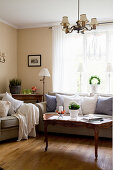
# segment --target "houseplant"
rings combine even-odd
[[[22,92],[24,94],[32,94],[32,90],[30,89],[23,89]]]
[[[35,94],[37,90],[36,86],[34,86],[30,89],[32,89],[32,93]]]
[[[9,87],[11,95],[12,94],[20,94],[21,88],[21,80],[19,79],[11,79],[9,82]]]
[[[98,88],[98,84],[99,86],[101,81],[99,77],[95,75],[96,76],[91,76],[89,79],[89,83],[91,86],[92,93],[96,93]]]
[[[71,103],[70,103],[69,107],[69,111],[71,118],[76,118],[78,115],[79,111],[78,111],[80,107],[80,105],[76,104],[78,103],[73,102]]]

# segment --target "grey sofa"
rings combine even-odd
[[[0,141],[7,140],[7,139],[16,138],[18,137],[19,123],[18,119],[15,117],[11,116],[7,116],[7,117],[0,118]],[[69,128],[65,127],[61,128],[60,126],[52,126],[48,127],[48,129],[49,132],[62,133],[72,134],[83,135],[93,136],[93,130],[84,128],[79,128],[81,127],[75,128]],[[43,119],[43,115],[44,113],[49,114],[47,113],[46,112],[46,102],[42,102],[40,103],[36,103],[36,105],[39,109],[39,126],[38,130],[43,132],[44,130]],[[102,137],[106,137],[111,138],[112,136],[112,128],[108,128],[110,129],[104,129],[100,130],[100,134],[98,134]],[[0,100],[2,99],[3,95],[0,94]],[[50,93],[48,94],[55,95],[55,93],[54,93]],[[80,94],[83,95],[89,95],[87,94]]]
[[[13,138],[17,138],[18,136],[19,122],[17,118],[13,116],[6,116],[8,117],[3,117],[1,118],[0,116],[0,141],[9,139]],[[1,100],[4,94],[0,94],[0,100]]]
[[[0,117],[0,141],[1,141],[13,138],[18,138],[19,126],[19,122],[17,118],[13,116],[8,116],[4,117]],[[0,99],[1,101],[5,93],[1,94],[0,95]],[[29,103],[33,103],[34,104],[32,100],[31,100],[27,101],[28,104],[28,101]],[[26,102],[26,101],[23,101],[25,102]]]
[[[0,141],[9,139],[13,138],[17,138],[18,136],[19,123],[17,118],[12,116],[8,116],[6,117],[0,118]]]
[[[83,127],[77,127],[73,128],[69,127],[62,127],[57,125],[55,126],[49,125],[48,128],[48,132],[63,133],[70,134],[83,135],[90,136],[94,136],[94,131],[92,129],[88,129]],[[43,118],[43,114],[46,114],[44,113],[48,114],[49,114],[49,112],[47,113],[46,110],[46,102],[43,102],[35,104],[38,106],[36,107],[39,107],[40,118],[39,121],[39,131],[43,132],[44,130]],[[108,128],[104,129],[100,129],[99,134],[100,137],[104,137],[111,138],[112,136],[112,128]],[[89,94],[88,94],[80,94],[78,95],[89,96]],[[54,95],[57,93],[49,93],[49,95]],[[101,115],[104,117],[110,117],[112,116]],[[111,95],[105,95],[108,96],[113,96]],[[104,95],[100,94],[98,94],[102,96]],[[50,113],[54,113],[55,112],[50,112]],[[60,92],[59,94],[61,94]],[[69,95],[68,93],[67,95]],[[90,95],[92,95],[91,93]]]

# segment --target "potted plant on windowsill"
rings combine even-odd
[[[20,94],[21,88],[21,80],[19,79],[11,79],[9,82],[9,87],[11,95],[12,94]]]
[[[76,118],[78,116],[80,105],[76,104],[78,103],[73,102],[71,104],[70,102],[69,109],[70,117],[72,118]]]
[[[91,76],[89,79],[89,83],[91,86],[92,93],[97,93],[98,88],[98,84],[99,86],[101,81],[100,78],[97,76]]]

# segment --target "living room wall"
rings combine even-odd
[[[18,32],[18,60],[17,64],[18,72],[18,79],[19,77],[22,81],[22,89],[29,89],[33,86],[37,86],[38,90],[38,93],[42,93],[42,83],[40,80],[41,77],[38,76],[38,74],[41,69],[47,67],[51,75],[52,73],[52,30],[48,28],[44,27],[42,28],[23,29],[19,29]],[[28,55],[34,55],[36,54],[41,54],[41,57],[42,63],[41,67],[28,67]],[[45,92],[51,91],[52,89],[52,74],[50,78],[47,77],[46,80],[45,88]]]
[[[0,51],[6,54],[6,61],[5,63],[1,63],[0,61],[0,93],[2,93],[8,91],[9,91],[9,86],[8,88],[9,83],[9,79],[16,77],[17,77],[17,31],[18,33],[17,29],[13,28],[10,26],[1,22],[0,23]]]

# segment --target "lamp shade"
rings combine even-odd
[[[66,16],[65,15],[62,19],[62,21],[61,25],[67,24],[65,25],[69,26],[69,24],[68,17]]]
[[[88,20],[86,16],[86,14],[81,14],[80,17],[80,21],[83,21],[88,22]]]
[[[40,70],[39,75],[40,76],[41,76],[44,77],[42,76],[49,77],[50,77],[50,74],[47,68],[44,68]]]
[[[112,64],[111,63],[107,63],[106,72],[113,72]]]
[[[82,63],[80,63],[77,69],[77,72],[84,72],[84,67]]]
[[[97,25],[98,23],[96,18],[92,18],[91,21],[91,25]]]

